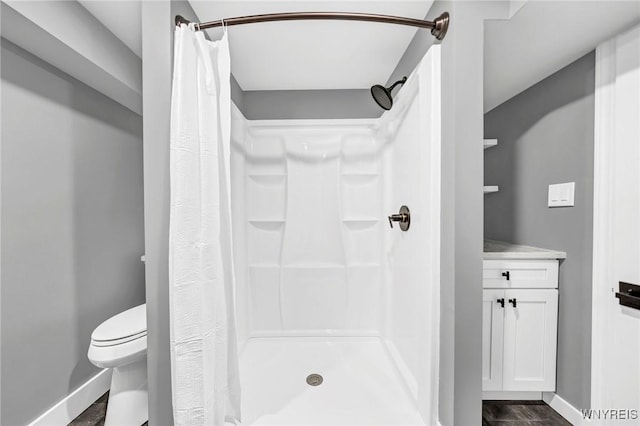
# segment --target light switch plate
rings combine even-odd
[[[570,182],[566,183],[549,185],[548,194],[548,207],[570,207],[574,206],[574,202],[575,182]]]

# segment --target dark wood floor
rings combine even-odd
[[[68,425],[71,426],[104,426],[108,396],[108,391]]]
[[[104,426],[109,393],[108,392],[103,395],[68,425],[69,426]],[[145,422],[143,426],[148,426],[148,422]]]
[[[498,401],[488,400],[483,402],[482,417],[482,426],[572,426],[572,424],[566,420],[545,403],[541,401]]]
[[[482,426],[573,426],[569,422],[564,419],[545,403],[541,401],[483,401],[482,418]],[[68,426],[104,426],[108,397],[108,391],[74,420]],[[146,422],[143,426],[147,426]]]

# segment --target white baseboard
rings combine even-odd
[[[111,376],[111,369],[104,369],[90,379],[69,395],[60,401],[31,423],[29,426],[67,425],[106,392],[110,388]]]
[[[485,400],[542,400],[542,392],[536,391],[482,391],[482,399]]]
[[[573,425],[576,426],[590,425],[592,424],[590,420],[584,418],[581,412],[561,397],[552,392],[543,392],[543,401]]]

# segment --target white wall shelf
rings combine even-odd
[[[483,141],[483,145],[484,149],[486,149],[497,145],[498,144],[498,140],[496,139],[484,139]]]
[[[484,139],[483,142],[483,147],[485,150],[494,146],[497,146],[499,140],[495,139]],[[492,193],[497,192],[499,191],[499,187],[497,186],[484,186],[484,194]]]

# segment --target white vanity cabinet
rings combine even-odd
[[[515,247],[525,247],[510,245],[511,251],[487,252],[485,244],[485,254],[483,280],[483,391],[514,392],[527,391],[531,392],[554,391],[556,383],[556,365],[558,298],[558,259],[566,257],[565,253],[542,250],[535,255],[529,254],[529,258],[521,251],[513,251]],[[511,253],[514,258],[505,258]]]
[[[514,289],[510,290],[494,289],[484,289],[483,294],[483,391],[555,391],[558,292],[553,289]]]
[[[498,300],[504,300],[504,290],[484,289],[483,292],[482,353],[482,367],[483,391],[501,391],[503,388],[503,363],[504,341],[504,320],[505,312]]]
[[[504,259],[498,260],[484,260],[483,265],[483,288],[558,288],[558,261],[554,259],[550,260]]]

